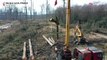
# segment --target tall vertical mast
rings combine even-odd
[[[70,32],[70,11],[71,13],[70,8],[70,0],[67,0],[67,4],[66,15],[66,31],[65,44],[67,46],[69,46]]]

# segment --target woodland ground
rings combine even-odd
[[[7,28],[9,29],[2,31],[4,32],[0,32],[0,60],[20,60],[22,56],[23,48],[23,43],[26,42],[27,42],[27,46],[28,44],[28,39],[31,39],[34,52],[34,54],[37,60],[40,60],[45,57],[52,60],[55,60],[55,55],[52,47],[47,43],[42,36],[42,35],[46,35],[48,37],[53,37],[56,42],[56,31],[55,24],[51,23],[47,21],[37,21],[31,20],[33,21],[14,21],[14,22],[11,28]],[[104,51],[105,55],[107,52],[107,34],[100,34],[102,33],[97,34],[89,33],[85,33],[85,30],[84,33],[85,38],[95,46]],[[64,28],[60,26],[60,30],[59,35],[60,37],[59,42],[60,40],[63,44],[64,42],[65,32],[65,28]],[[6,22],[0,22],[2,23],[1,25],[8,23]],[[72,30],[71,28],[71,33],[70,33],[72,37]],[[26,53],[29,54],[29,51]],[[9,22],[11,22],[10,20]]]

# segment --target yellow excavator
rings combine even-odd
[[[79,25],[78,23],[74,29],[74,40],[75,42],[73,43],[78,44],[87,44],[86,39],[85,40],[82,30],[81,32],[81,27]]]

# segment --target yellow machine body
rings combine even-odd
[[[80,29],[78,25],[76,25],[74,33],[75,37],[77,37],[79,43],[80,40],[83,36],[83,34]]]

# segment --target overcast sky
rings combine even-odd
[[[72,6],[75,5],[82,5],[92,3],[94,2],[107,3],[107,0],[71,0],[71,4]],[[31,0],[34,1],[34,9],[39,13],[41,9],[40,5],[41,7],[41,5],[46,3],[46,0]],[[62,1],[64,0],[56,0],[58,1],[56,6],[54,6],[54,4],[55,0],[48,0],[50,5],[53,9],[55,9],[60,6],[63,6],[63,2]],[[0,0],[0,8],[4,8],[3,3],[6,2],[23,2],[24,0]],[[24,6],[24,4],[17,4],[17,5],[21,10]],[[28,2],[27,6],[30,7],[30,0],[26,0]]]

